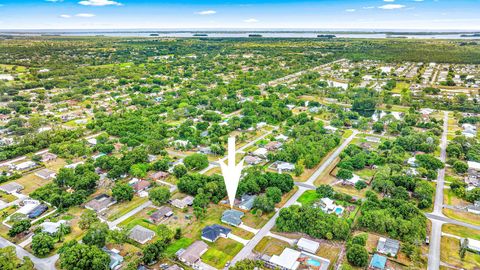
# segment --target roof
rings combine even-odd
[[[65,224],[66,222],[65,220],[61,220],[57,222],[45,222],[40,225],[42,227],[42,231],[51,234],[53,234],[57,232],[61,224]]]
[[[169,176],[169,173],[167,172],[160,171],[158,172],[152,173],[150,176],[150,178],[155,179],[153,180],[165,178]]]
[[[56,173],[54,171],[47,169],[43,169],[38,171],[34,174],[40,177],[45,179],[49,178],[54,177]]]
[[[23,189],[24,187],[21,185],[15,182],[9,182],[11,183],[7,183],[0,186],[0,190],[5,192],[8,193],[18,192],[18,191]]]
[[[240,211],[236,210],[227,210],[223,212],[221,220],[222,222],[235,226],[239,226],[242,222],[241,218],[244,216],[244,213]]]
[[[388,238],[385,238],[381,237],[378,241],[377,247],[377,251],[386,255],[396,256],[397,252],[398,253],[400,246],[400,245],[399,241]]]
[[[480,162],[468,161],[467,163],[469,168],[475,170],[480,171]]]
[[[300,249],[305,250],[312,253],[316,253],[320,245],[318,242],[314,241],[304,238],[300,238],[297,243],[297,245]]]
[[[179,266],[175,264],[172,265],[165,269],[168,270],[180,270],[184,269]]]
[[[171,208],[166,206],[162,206],[156,211],[152,214],[151,213],[150,218],[155,219],[160,219],[166,216],[172,215],[173,213]]]
[[[228,235],[231,231],[231,230],[225,227],[221,226],[217,224],[213,224],[215,225],[208,226],[203,229],[202,230],[202,238],[212,241],[212,242],[219,238],[222,235]]]
[[[239,205],[240,208],[247,210],[249,210],[253,208],[254,203],[256,196],[257,195],[246,195],[248,194],[241,196],[241,201]]]
[[[101,249],[106,252],[110,257],[109,267],[110,269],[114,269],[122,263],[124,259],[122,256],[115,252],[114,252],[105,247]]]
[[[132,185],[133,189],[138,192],[139,191],[141,191],[149,187],[150,186],[150,182],[144,180],[140,180],[138,181]]]
[[[188,264],[192,264],[198,261],[203,253],[207,250],[208,250],[208,246],[205,242],[201,241],[197,241],[192,244],[179,255],[178,256],[179,259],[187,263]]]
[[[274,255],[270,258],[270,262],[283,268],[290,269],[297,269],[299,264],[299,262],[297,261],[301,254],[301,252],[289,248],[285,248],[280,256]]]
[[[387,263],[387,258],[383,256],[376,254],[374,254],[370,263],[370,267],[372,267],[378,269],[385,269],[386,261]]]
[[[478,252],[480,252],[480,241],[474,239],[468,238],[468,246],[467,244],[468,249]]]
[[[146,228],[139,225],[135,225],[132,229],[129,234],[129,238],[134,240],[142,244],[146,243],[147,242],[152,239],[155,235],[155,232],[151,230]]]
[[[91,209],[96,211],[99,212],[107,208],[116,202],[114,199],[105,194],[103,194],[96,197],[92,200],[88,202],[85,206],[87,209]]]

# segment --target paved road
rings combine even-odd
[[[428,214],[427,212],[426,217],[429,218],[433,222],[450,223],[456,225],[462,226],[468,228],[476,230],[480,230],[480,226],[464,222],[450,218],[444,216],[440,216],[433,214]],[[432,244],[430,244],[430,247],[432,247]],[[440,233],[441,235],[441,230]]]
[[[444,186],[445,169],[439,170],[436,186],[436,192],[435,196],[434,209],[432,213],[426,215],[432,222],[431,234],[430,239],[428,259],[428,270],[438,270],[440,266],[440,253],[441,243],[442,225],[446,222],[455,222],[454,220],[448,219],[443,215],[442,210],[443,206]],[[444,117],[443,132],[440,145],[441,150],[440,155],[440,160],[445,163],[446,157],[447,138],[448,126],[448,112],[444,112]]]
[[[256,245],[260,242],[262,238],[268,235],[275,224],[275,222],[279,215],[279,211],[277,211],[273,217],[268,221],[248,243],[232,260],[232,265],[236,264],[235,263],[251,256],[253,250]],[[354,138],[357,135],[358,131],[354,131],[353,134],[338,147],[331,156],[326,159],[322,164],[310,177],[305,183],[309,186],[313,186],[314,181],[318,178],[321,174],[340,154],[348,145]],[[302,194],[311,188],[305,188],[302,184],[297,191],[285,204],[282,208],[288,207],[294,204]]]
[[[37,270],[49,270],[56,269],[55,267],[55,263],[58,259],[60,255],[55,255],[47,258],[43,258],[43,259],[38,258],[21,247],[12,243],[5,239],[0,237],[0,246],[1,248],[9,246],[14,246],[16,249],[16,253],[18,258],[28,257],[31,259],[35,266]]]

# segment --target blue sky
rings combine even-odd
[[[0,0],[0,29],[117,29],[140,28],[301,28],[324,29],[405,29],[428,30],[480,30],[480,0],[328,0],[306,1],[270,0],[228,0],[224,1],[216,0],[203,1],[195,0],[146,1],[122,0]]]

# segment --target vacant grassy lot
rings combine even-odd
[[[477,269],[480,264],[480,255],[470,252],[466,252],[466,257],[462,260],[459,255],[460,245],[460,241],[457,239],[449,237],[442,237],[441,242],[441,261],[459,268],[468,269]]]
[[[478,240],[480,240],[480,231],[452,224],[444,224],[442,228],[442,232],[458,236],[465,238],[470,238]]]
[[[218,269],[222,269],[228,261],[231,261],[234,256],[243,248],[243,245],[233,240],[224,238],[219,238],[215,243],[211,243],[209,248],[207,252],[202,255],[201,259],[206,263]]]
[[[480,220],[478,217],[478,215],[466,212],[454,211],[456,210],[448,209],[443,209],[445,215],[453,219],[454,219],[465,222],[480,226]]]
[[[136,208],[142,204],[148,201],[148,197],[143,197],[134,196],[132,200],[133,201],[128,201],[120,203],[118,203],[110,207],[107,211],[107,220],[112,221],[119,218],[124,215]]]
[[[183,238],[180,239],[175,241],[167,247],[165,251],[165,255],[168,257],[174,257],[175,253],[182,248],[186,248],[194,242],[194,240],[192,239],[183,237]]]
[[[266,254],[270,256],[275,255],[280,255],[282,252],[286,247],[290,247],[290,245],[286,242],[268,236],[263,238],[262,238],[260,242],[255,246],[254,251],[260,254]]]

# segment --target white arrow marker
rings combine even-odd
[[[219,162],[224,180],[229,200],[231,208],[233,208],[233,206],[238,186],[241,174],[243,167],[244,160],[242,159],[238,165],[235,165],[236,159],[235,141],[235,137],[228,137],[228,167],[221,159]]]

